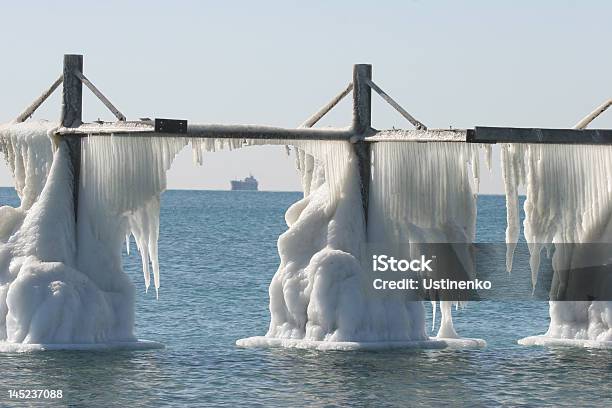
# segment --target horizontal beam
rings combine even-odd
[[[240,139],[268,139],[291,140],[340,140],[349,141],[354,134],[350,129],[305,128],[291,129],[270,126],[250,125],[189,124],[186,133],[175,134],[167,133],[156,133],[152,121],[129,122],[102,123],[87,123],[75,128],[60,128],[55,132],[60,135],[77,135],[86,136],[92,134],[100,135],[133,136],[174,136],[192,138],[214,138],[223,139],[227,138]]]
[[[564,144],[612,144],[612,129],[584,129],[580,130],[568,129],[517,128],[497,127],[477,127],[473,129],[451,129],[405,130],[397,129],[381,131],[372,130],[375,134],[365,137],[358,135],[349,129],[317,128],[306,128],[290,129],[270,126],[248,125],[188,124],[187,133],[176,134],[155,132],[154,122],[149,120],[141,121],[86,123],[74,128],[61,127],[55,132],[60,135],[75,135],[86,136],[92,134],[98,135],[135,136],[172,136],[193,138],[297,140],[335,140],[355,142],[362,141],[371,143],[382,142],[456,142],[479,143],[533,143]]]
[[[600,145],[612,144],[612,129],[553,129],[531,128],[488,127],[475,127],[475,130],[467,130],[467,142],[472,143],[521,143],[544,144],[602,144]]]
[[[463,129],[439,129],[417,130],[408,130],[394,129],[381,131],[374,135],[366,137],[364,140],[367,142],[466,142],[468,131]]]
[[[275,139],[298,140],[341,140],[348,141],[355,134],[349,129],[313,128],[305,128],[291,129],[268,126],[252,125],[188,125],[187,133],[186,137],[207,138],[234,138],[257,139]]]
[[[154,122],[149,120],[145,121],[132,121],[84,123],[77,127],[72,128],[62,127],[56,130],[56,134],[61,135],[79,135],[86,136],[90,134],[108,134],[124,134],[143,133],[141,134],[152,136],[150,133],[154,133]]]

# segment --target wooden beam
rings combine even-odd
[[[126,117],[102,94],[102,92],[97,89],[82,73],[77,71],[76,74],[82,83],[86,85],[99,100],[108,108],[119,121],[125,121]]]
[[[395,109],[414,126],[418,130],[426,130],[427,128],[424,124],[417,120],[404,109],[394,100],[371,80],[367,80],[367,84],[374,90],[388,103]]]
[[[46,90],[29,106],[15,119],[15,123],[19,123],[23,122],[32,116],[32,115],[42,104],[58,87],[63,81],[63,74]]]
[[[609,99],[597,108],[592,112],[586,116],[575,125],[573,129],[583,129],[587,127],[590,123],[602,113],[608,109],[612,104],[612,99]]]
[[[62,108],[61,115],[61,124],[63,128],[78,128],[82,123],[82,83],[77,74],[82,72],[83,68],[83,55],[64,55],[63,80]],[[81,137],[66,136],[65,140],[68,146],[73,178],[73,204],[76,222],[78,212],[78,206],[79,184],[81,160]]]
[[[249,125],[195,125],[188,125],[186,137],[223,138],[265,139],[286,140],[349,140],[354,133],[349,129],[343,129],[307,128],[289,129],[269,126]]]
[[[57,130],[56,134],[65,135],[86,136],[92,134],[100,135],[131,136],[143,136],[147,137],[158,136],[197,138],[269,139],[278,140],[340,140],[349,141],[354,134],[350,129],[303,128],[291,129],[270,126],[250,125],[192,124],[188,124],[187,133],[176,134],[168,133],[156,133],[152,121],[140,121],[142,122],[87,123],[75,128],[62,127]]]
[[[371,153],[370,144],[364,141],[365,138],[374,132],[371,127],[371,89],[368,83],[372,77],[372,66],[368,64],[356,64],[353,69],[353,114],[352,129],[356,136],[356,141],[354,144],[354,151],[357,157],[360,180],[360,186],[364,218],[367,230],[369,189],[371,174]]]
[[[371,130],[365,134],[358,134],[350,129],[316,128],[282,128],[269,126],[247,125],[189,124],[186,133],[176,134],[155,132],[153,121],[128,121],[122,122],[87,123],[72,128],[60,127],[55,134],[66,136],[108,135],[153,137],[158,136],[196,138],[215,138],[291,140],[333,140],[350,141],[357,146],[379,142],[457,142],[480,143],[548,143],[575,144],[612,144],[612,130],[600,129],[586,129],[582,130],[562,129],[479,127],[472,129],[444,129],[410,130],[395,129],[382,131]]]
[[[477,127],[473,130],[467,130],[467,142],[472,143],[522,143],[545,144],[592,144],[603,145],[612,144],[612,129],[552,129],[530,128],[485,127]]]
[[[314,126],[319,120],[339,103],[346,95],[352,91],[353,87],[353,83],[351,81],[346,88],[333,98],[330,102],[325,105],[309,118],[304,122],[299,127],[309,128]]]

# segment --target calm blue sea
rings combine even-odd
[[[65,398],[59,405],[112,407],[169,406],[499,406],[611,406],[612,352],[591,350],[532,348],[517,345],[516,340],[524,336],[543,333],[548,325],[547,302],[474,302],[455,315],[456,327],[463,336],[485,338],[489,346],[482,350],[448,351],[322,352],[279,349],[240,349],[233,344],[237,338],[265,334],[268,323],[268,285],[279,263],[276,246],[277,237],[286,229],[283,215],[288,206],[300,198],[298,193],[202,191],[169,191],[163,194],[159,246],[162,286],[158,301],[152,291],[145,295],[139,256],[135,250],[125,258],[125,268],[137,286],[137,333],[140,338],[158,341],[167,345],[164,350],[108,352],[44,352],[0,355],[0,405],[18,405],[8,400],[8,390],[12,388],[62,388]],[[479,199],[478,238],[479,242],[504,242],[505,204],[502,196],[483,196]],[[0,205],[18,203],[14,190],[2,188],[0,192]]]

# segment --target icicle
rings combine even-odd
[[[129,256],[130,254],[130,235],[128,232],[125,237],[126,251]]]
[[[437,334],[437,338],[459,338],[459,337],[454,328],[452,317],[452,308],[451,302],[445,301],[440,301],[441,321],[440,328]]]
[[[481,144],[480,146],[484,149],[485,155],[484,153],[486,167],[490,172],[492,169],[492,146],[489,144]]]
[[[432,333],[435,329],[436,318],[436,314],[437,308],[436,301],[434,300],[435,301],[431,301],[432,309]]]
[[[509,273],[512,269],[513,256],[518,240],[520,227],[519,212],[518,187],[522,179],[522,159],[517,151],[520,147],[508,144],[501,145],[501,156],[502,174],[506,195],[507,217],[506,240],[506,269]]]

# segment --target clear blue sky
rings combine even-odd
[[[354,1],[222,1],[135,1],[127,2],[31,1],[5,3],[1,6],[0,123],[12,119],[60,74],[63,53],[84,53],[86,75],[129,117],[181,117],[196,122],[229,123],[255,123],[288,126],[298,125],[349,82],[353,63],[373,63],[374,80],[428,127],[470,127],[477,125],[568,127],[612,94],[612,2],[528,1],[398,1],[376,2]],[[292,159],[288,159],[280,148],[271,147],[210,154],[206,166],[199,168],[192,166],[189,152],[183,151],[169,175],[170,188],[228,188],[228,179],[253,172],[267,190],[298,190]],[[411,127],[388,106],[375,102],[373,123],[377,127]],[[89,93],[85,99],[85,120],[112,118]],[[351,120],[347,103],[325,121],[325,125],[346,126]],[[51,119],[59,118],[59,98],[55,95],[37,116]],[[497,173],[483,184],[484,192],[501,191]],[[612,112],[607,112],[592,126],[612,128]],[[5,165],[0,166],[0,185],[12,184]]]

